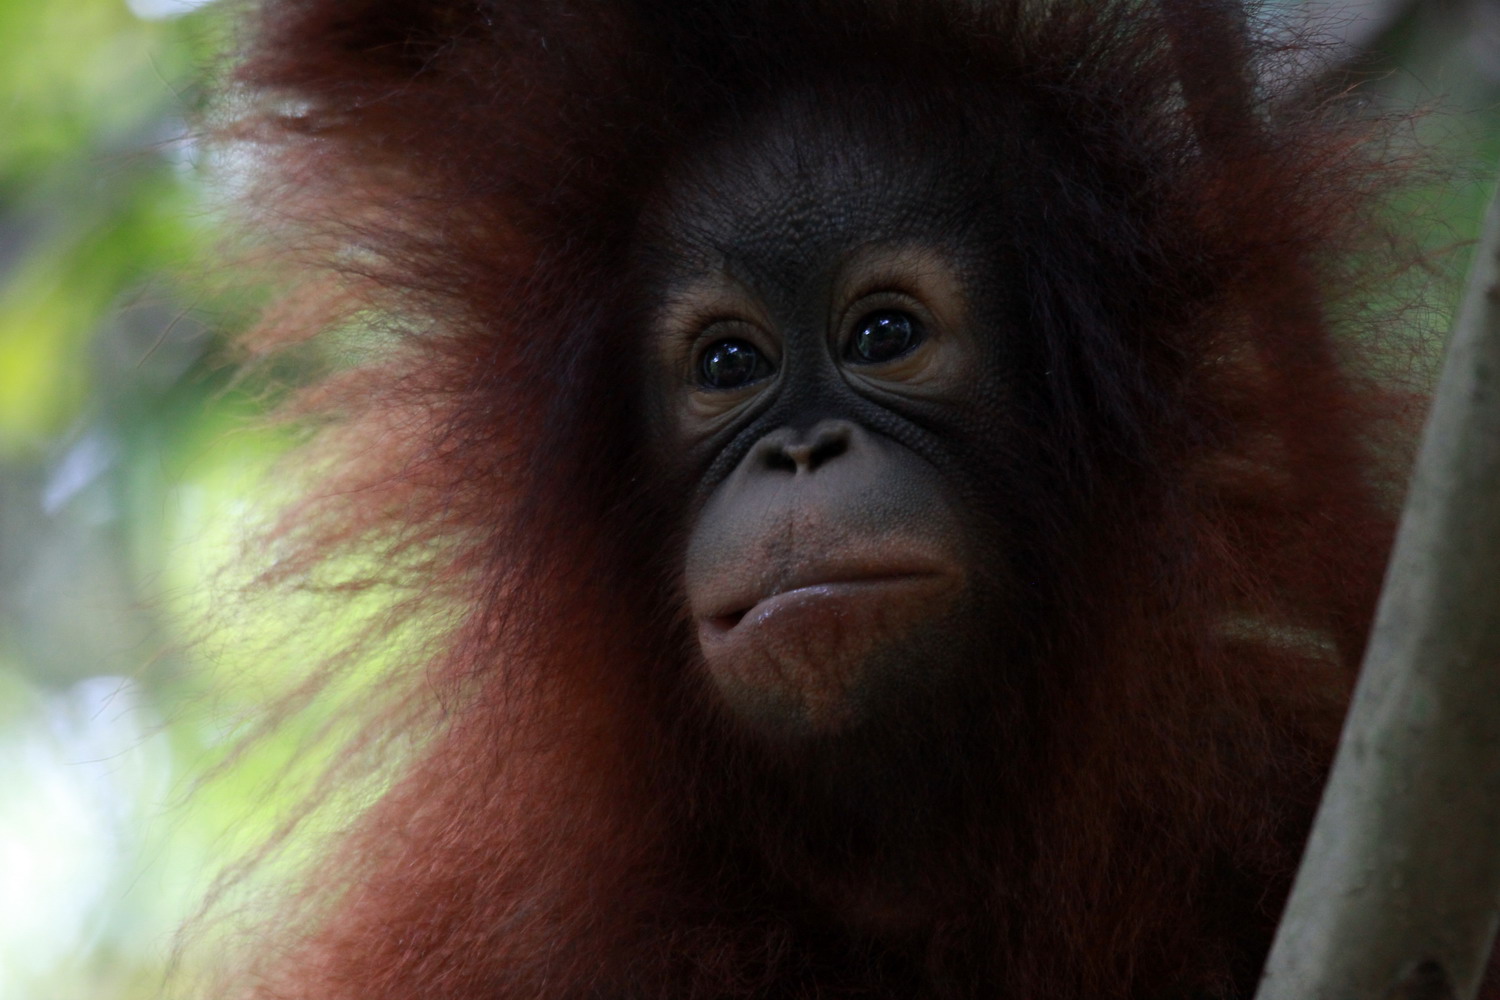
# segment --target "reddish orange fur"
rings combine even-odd
[[[1128,4],[1081,3],[1023,16],[1009,3],[765,0],[736,4],[267,0],[238,71],[255,100],[229,133],[263,158],[258,211],[297,269],[317,276],[309,298],[260,331],[257,350],[302,343],[317,328],[379,314],[401,331],[387,353],[334,375],[299,397],[305,412],[337,418],[322,438],[338,475],[289,520],[276,575],[298,578],[335,553],[374,552],[405,591],[403,611],[447,617],[430,662],[389,680],[398,694],[375,727],[411,726],[423,741],[404,773],[313,874],[303,920],[264,942],[244,988],[263,998],[999,996],[1042,1000],[1248,996],[1299,853],[1379,587],[1404,447],[1400,394],[1382,383],[1378,337],[1336,338],[1329,289],[1357,289],[1349,261],[1378,247],[1367,216],[1387,177],[1373,127],[1282,100],[1264,120],[1235,109],[1241,53],[1211,41],[1233,4]],[[1036,739],[1016,766],[1009,808],[935,836],[909,912],[887,913],[865,867],[812,876],[784,821],[752,818],[735,801],[777,802],[715,737],[718,718],[697,692],[673,604],[675,530],[646,485],[633,387],[609,366],[635,349],[627,258],[637,214],[674,164],[788,87],[874,87],[894,73],[938,107],[1024,104],[1052,131],[1056,231],[1029,235],[1038,332],[1070,379],[1035,421],[1052,435],[1053,478],[1078,494],[1071,515],[1038,522],[1049,542],[1050,618],[1022,623],[1040,652]],[[1221,68],[1229,84],[1178,88],[1186,66]]]

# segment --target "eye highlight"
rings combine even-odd
[[[715,341],[706,348],[700,356],[697,367],[698,384],[703,388],[715,390],[725,390],[739,388],[771,375],[771,365],[762,353],[752,344],[744,340],[735,338]]]
[[[926,330],[917,318],[904,311],[892,309],[884,309],[867,314],[854,325],[847,352],[849,359],[858,363],[877,364],[893,360],[911,351],[926,338]]]

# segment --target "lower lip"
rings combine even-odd
[[[705,625],[718,630],[729,631],[742,626],[754,627],[758,623],[798,606],[812,603],[833,604],[855,601],[879,600],[883,594],[896,601],[942,583],[943,578],[935,574],[904,574],[885,577],[864,578],[856,580],[817,583],[787,590],[763,599],[747,610],[731,615],[716,616],[707,620]]]
[[[961,590],[962,576],[930,573],[889,576],[813,584],[763,598],[740,616],[727,615],[699,620],[698,637],[706,668],[730,702],[754,715],[796,720],[813,731],[834,732],[857,717],[859,694],[874,656],[895,644],[897,649],[915,628],[937,622],[951,607]]]
[[[781,638],[798,637],[802,645],[865,645],[867,641],[932,614],[933,605],[958,590],[956,578],[945,574],[915,574],[813,584],[778,593],[762,600],[739,616],[717,616],[700,621],[699,636],[706,653],[716,648],[726,652],[742,643],[775,644]]]

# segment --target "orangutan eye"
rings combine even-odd
[[[908,313],[896,310],[882,310],[867,315],[856,324],[848,349],[849,359],[862,363],[881,363],[895,359],[911,351],[925,339],[925,332],[919,321]]]
[[[771,374],[771,365],[756,347],[746,341],[738,339],[725,339],[713,343],[701,355],[698,366],[699,385],[704,388],[724,390],[738,388],[764,378]]]

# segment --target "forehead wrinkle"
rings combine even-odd
[[[828,120],[821,112],[790,108],[728,133],[672,170],[650,215],[668,273],[701,277],[728,274],[742,285],[790,300],[809,294],[808,283],[829,278],[845,255],[869,244],[960,239],[977,223],[974,210],[991,198],[976,198],[974,171],[957,180],[951,152],[911,143],[903,137],[884,135],[877,126]]]
[[[925,188],[893,183],[889,176],[839,177],[823,172],[801,172],[798,178],[773,191],[759,190],[717,207],[709,223],[694,228],[720,263],[740,277],[797,285],[835,267],[842,258],[868,245],[921,237],[941,213],[935,204],[925,204]]]
[[[804,130],[787,123],[785,128],[763,127],[750,135],[742,134],[706,153],[679,178],[669,202],[690,209],[676,217],[695,231],[730,233],[739,239],[773,235],[782,240],[803,230],[840,228],[849,209],[861,214],[906,200],[902,195],[930,185],[930,178],[917,177],[928,172],[908,166],[894,170],[889,148],[864,135],[802,134]]]

